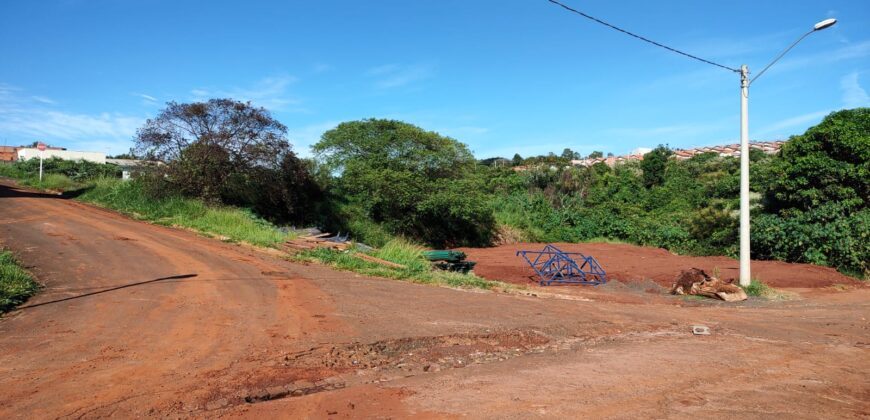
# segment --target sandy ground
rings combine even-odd
[[[200,237],[188,232],[136,222],[113,213],[49,195],[28,192],[0,185],[0,238],[37,276],[46,288],[18,310],[0,318],[0,418],[188,417],[271,418],[473,418],[660,417],[852,418],[870,416],[870,290],[864,287],[795,289],[800,298],[785,302],[754,301],[731,306],[670,297],[650,288],[618,283],[598,288],[529,288],[525,295],[448,289],[359,276],[318,266],[289,263],[261,252]],[[710,326],[712,336],[694,336],[689,332],[694,323]],[[825,274],[819,282],[844,283]]]

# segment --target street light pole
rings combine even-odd
[[[750,216],[749,151],[748,118],[748,100],[750,80],[748,65],[742,65],[740,69],[741,82],[740,143],[740,232],[739,236],[740,248],[740,270],[739,285],[744,286],[749,286],[751,277],[750,261]]]
[[[825,29],[832,26],[836,23],[836,19],[831,18],[818,22],[811,30],[800,37],[766,66],[753,78],[749,79],[749,69],[747,65],[742,65],[739,72],[741,79],[741,103],[740,126],[740,232],[739,236],[740,250],[739,255],[740,259],[739,282],[741,286],[749,286],[751,282],[750,221],[750,197],[749,168],[750,164],[749,153],[748,114],[748,105],[749,87],[753,83],[774,64],[795,46],[806,37],[814,32]]]
[[[750,257],[750,193],[749,170],[750,164],[749,155],[748,112],[748,101],[749,87],[774,64],[806,37],[814,32],[828,28],[836,24],[837,20],[832,18],[826,19],[815,24],[812,30],[804,34],[794,42],[761,70],[754,78],[749,79],[749,67],[743,64],[739,70],[734,68],[711,61],[668,46],[614,25],[562,3],[558,0],[546,0],[564,9],[629,36],[686,57],[739,74],[741,78],[740,151],[740,236],[739,240],[740,248],[740,272],[739,285],[744,286],[749,286],[751,282]]]

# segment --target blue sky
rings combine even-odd
[[[678,56],[583,19],[543,0],[319,1],[138,1],[66,0],[1,2],[0,15],[0,144],[17,144],[40,140],[77,150],[124,152],[130,147],[136,128],[170,101],[186,102],[216,97],[232,97],[266,107],[286,126],[295,150],[303,156],[324,131],[343,121],[374,117],[400,119],[466,142],[479,158],[561,152],[566,146],[584,154],[596,150],[620,154],[661,143],[680,148],[735,142],[739,133],[738,75]],[[753,85],[750,97],[750,138],[761,140],[784,138],[819,122],[824,115],[838,109],[870,105],[870,2],[865,0],[831,1],[644,1],[564,0],[567,4],[655,40],[734,68],[746,62],[755,72],[818,21],[831,16],[840,20],[835,27],[811,35]]]

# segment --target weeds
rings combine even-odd
[[[789,298],[788,294],[779,291],[771,287],[757,279],[752,279],[749,286],[743,287],[743,288],[747,295],[764,298],[770,300],[784,300]]]
[[[82,184],[76,182],[65,175],[59,174],[44,174],[43,178],[41,181],[36,177],[30,177],[22,179],[19,182],[21,185],[37,189],[56,191],[63,191],[75,189],[82,187]]]
[[[0,251],[0,313],[3,313],[24,302],[38,290],[38,285],[29,273],[22,268],[14,257],[10,251]]]
[[[365,275],[409,281],[416,283],[441,285],[462,288],[472,288],[488,290],[494,287],[511,288],[507,284],[488,280],[469,274],[433,270],[430,263],[422,257],[423,248],[402,240],[392,240],[378,250],[374,251],[371,255],[389,261],[404,265],[406,268],[394,268],[361,259],[355,256],[357,251],[343,252],[322,248],[304,251],[293,257],[297,260],[318,262],[332,267]]]
[[[142,190],[142,186],[138,182],[107,178],[100,178],[93,181],[76,199],[115,210],[137,219],[168,226],[177,226],[192,229],[208,235],[235,242],[244,242],[260,246],[274,246],[291,238],[293,234],[282,232],[270,223],[258,217],[248,210],[226,206],[210,206],[199,200],[180,197],[170,197],[159,199],[150,198]]]

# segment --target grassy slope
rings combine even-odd
[[[21,267],[9,251],[0,251],[0,313],[3,313],[24,302],[37,291],[38,285],[33,279],[30,274]]]
[[[319,262],[343,270],[352,271],[365,275],[403,280],[426,284],[432,284],[453,287],[487,289],[496,287],[507,289],[513,287],[504,283],[487,280],[471,274],[463,274],[432,269],[430,263],[422,257],[422,248],[402,240],[392,240],[378,250],[373,251],[370,255],[403,265],[407,268],[394,268],[361,259],[355,256],[357,251],[342,252],[326,249],[317,249],[304,251],[296,256],[296,260]]]
[[[231,241],[248,243],[260,246],[273,246],[288,239],[290,234],[279,231],[274,225],[258,217],[249,211],[235,207],[207,205],[199,200],[177,197],[158,199],[147,198],[143,192],[139,183],[104,178],[94,180],[85,192],[76,199],[115,210],[137,219],[169,226],[177,226],[192,229],[211,236],[215,236]]]

